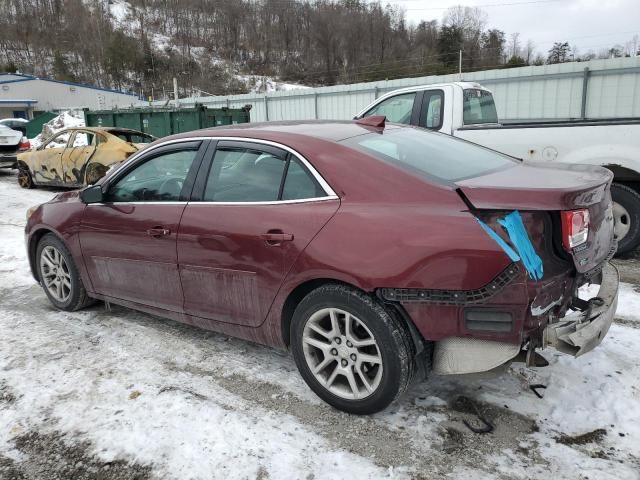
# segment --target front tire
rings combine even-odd
[[[53,305],[59,309],[66,311],[75,311],[83,308],[93,303],[92,299],[88,296],[77,268],[70,253],[62,241],[52,234],[47,234],[39,241],[36,253],[36,259],[40,282],[47,296]]]
[[[405,391],[413,376],[415,349],[407,328],[391,313],[372,297],[356,289],[341,284],[329,284],[312,291],[300,302],[294,313],[291,326],[291,346],[294,358],[301,375],[310,388],[323,400],[338,410],[355,414],[370,414],[383,410]]]
[[[618,246],[617,255],[628,253],[640,245],[640,195],[636,191],[629,187],[618,183],[613,183],[611,187],[611,193],[613,202],[614,226],[614,234],[618,241]]]

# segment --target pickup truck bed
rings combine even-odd
[[[618,254],[626,253],[640,245],[640,118],[618,118],[500,122],[491,92],[479,84],[466,82],[457,82],[444,84],[410,87],[386,94],[361,111],[355,118],[374,115],[385,115],[388,121],[409,124],[438,131],[502,152],[525,161],[548,163],[553,162],[598,165],[608,168],[615,175],[611,190],[614,202],[615,234],[618,241]]]

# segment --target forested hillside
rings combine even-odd
[[[521,49],[517,35],[510,46],[503,31],[486,29],[487,16],[482,10],[471,8],[455,8],[446,13],[442,22],[432,21],[408,26],[403,11],[397,7],[361,0],[66,0],[1,0],[0,5],[0,62],[4,71],[19,71],[53,78],[94,83],[103,86],[131,89],[159,99],[172,89],[172,78],[177,76],[182,96],[200,91],[215,94],[243,92],[256,85],[255,76],[308,85],[324,85],[456,71],[458,67],[458,50],[463,50],[464,71],[489,67],[516,66],[536,61],[531,48]]]

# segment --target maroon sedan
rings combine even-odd
[[[304,380],[322,399],[341,410],[363,414],[384,409],[420,374],[460,374],[492,370],[520,358],[538,366],[543,360],[536,350],[550,346],[576,356],[598,346],[611,324],[617,302],[618,274],[608,261],[615,250],[610,192],[611,173],[601,167],[534,166],[455,138],[406,126],[384,124],[384,118],[374,117],[353,122],[310,122],[257,124],[192,132],[158,140],[93,185],[80,191],[62,193],[28,213],[27,246],[32,272],[55,307],[69,311],[80,309],[98,299],[275,347],[290,348]],[[577,288],[590,281],[601,285],[598,296],[588,301],[577,298]]]

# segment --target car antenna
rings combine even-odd
[[[376,127],[384,129],[385,128],[386,116],[368,116],[370,117],[365,117],[355,120],[355,123],[366,126]]]

